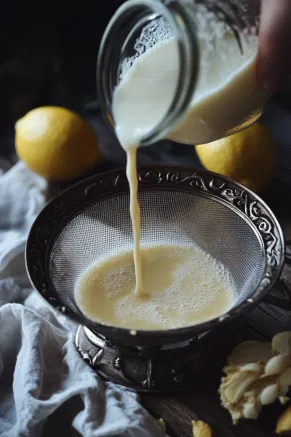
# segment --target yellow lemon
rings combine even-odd
[[[260,191],[269,181],[274,174],[275,166],[275,142],[270,132],[259,123],[255,123],[250,127],[240,132],[222,139],[206,144],[196,146],[196,151],[201,163],[207,170],[212,171],[231,178],[236,181],[255,191]]]
[[[81,117],[77,114],[67,109],[60,107],[47,106],[37,108],[30,111],[22,118],[17,121],[15,127],[15,139],[16,151],[20,159],[22,159],[31,170],[49,180],[68,180],[78,177],[91,167],[98,163],[100,156],[96,136],[90,125]]]
[[[277,422],[276,429],[276,434],[284,436],[291,436],[291,406],[290,406],[282,413]]]

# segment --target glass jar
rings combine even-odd
[[[205,143],[232,134],[249,126],[261,116],[266,95],[256,86],[255,60],[258,42],[259,11],[250,8],[249,2],[244,0],[127,0],[116,12],[109,23],[101,41],[97,65],[97,87],[101,109],[113,128],[115,123],[112,107],[114,90],[122,79],[124,67],[128,70],[145,51],[160,42],[157,28],[162,25],[165,39],[176,38],[179,64],[179,73],[171,104],[161,120],[146,133],[139,144],[144,147],[164,138],[187,144]],[[232,81],[233,74],[243,69],[248,60],[252,61],[247,71]],[[219,94],[220,89],[232,83],[229,94]],[[214,92],[210,100],[205,98],[210,82]],[[259,2],[252,0],[251,4],[256,6]],[[195,111],[190,112],[196,104]],[[198,111],[196,102],[200,104]],[[142,101],[135,104],[142,105]]]

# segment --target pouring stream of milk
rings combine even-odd
[[[136,282],[135,292],[138,296],[143,294],[142,276],[141,265],[140,242],[140,211],[138,199],[138,181],[136,159],[137,151],[137,147],[133,147],[127,150],[127,167],[126,172],[129,183],[130,189],[130,212],[132,224],[133,231],[134,245],[134,252],[133,250]]]
[[[116,125],[115,129],[118,138],[127,155],[127,175],[130,187],[130,208],[134,239],[134,257],[136,280],[136,294],[141,295],[143,289],[142,285],[140,244],[140,213],[137,196],[138,186],[136,163],[136,152],[142,138],[152,130],[165,116],[174,96],[179,75],[179,60],[177,46],[177,41],[173,36],[152,46],[133,60],[128,68],[122,73],[120,81],[114,92],[113,101],[113,114]],[[263,103],[264,95],[256,86],[255,67],[256,56],[246,48],[243,55],[238,51],[236,39],[227,33],[225,38],[228,51],[224,53],[226,59],[222,60],[215,49],[210,50],[204,42],[200,40],[201,61],[200,74],[192,102],[184,116],[166,137],[185,144],[208,143],[224,136],[225,132],[243,121]]]

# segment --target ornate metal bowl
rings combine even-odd
[[[44,208],[31,228],[26,249],[26,262],[28,274],[34,287],[51,306],[86,328],[87,335],[99,350],[103,350],[100,342],[130,349],[137,348],[139,355],[141,350],[154,351],[155,358],[158,350],[171,343],[188,341],[223,324],[248,311],[261,300],[266,298],[280,276],[285,256],[285,245],[282,230],[275,216],[269,208],[257,195],[229,179],[209,172],[190,168],[160,167],[158,168],[139,168],[139,196],[142,220],[141,233],[141,243],[176,242],[180,244],[194,242],[229,268],[236,284],[237,294],[234,306],[227,314],[199,325],[177,329],[154,331],[142,331],[118,328],[91,321],[82,314],[74,301],[74,286],[79,275],[93,262],[114,250],[132,246],[132,235],[129,211],[129,188],[124,169],[99,174],[80,182],[61,193]],[[135,385],[148,380],[148,360],[142,375],[136,376]],[[109,354],[116,365],[115,370],[119,372],[120,365],[118,352],[113,357]],[[130,385],[120,374],[114,380]],[[92,357],[87,354],[88,361],[92,364]],[[112,374],[112,370],[102,374]],[[77,343],[79,348],[80,331]]]

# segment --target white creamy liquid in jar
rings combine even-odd
[[[244,65],[239,64],[239,59],[232,59],[233,64],[238,63],[237,69],[233,71],[221,82],[222,73],[218,65],[217,70],[201,71],[196,90],[191,103],[186,113],[182,119],[167,136],[168,138],[181,143],[194,144],[208,143],[224,136],[226,132],[242,122],[262,105],[264,100],[264,94],[256,85],[256,77],[255,70],[256,56],[246,58]],[[169,108],[173,98],[179,74],[179,63],[176,39],[161,42],[138,57],[133,65],[127,72],[115,90],[113,108],[117,135],[123,147],[134,139],[135,143],[146,134],[150,132],[164,116]],[[230,45],[235,43],[230,41]]]
[[[199,75],[193,97],[188,109],[182,118],[167,135],[168,138],[178,142],[192,145],[206,143],[222,138],[228,131],[241,124],[252,114],[256,113],[263,105],[266,97],[264,92],[258,87],[256,79],[256,66],[257,44],[253,35],[241,40],[241,52],[235,36],[226,25],[220,24],[213,18],[211,13],[205,11],[203,6],[199,6],[196,19],[205,24],[198,29],[198,41],[200,50]],[[170,32],[162,19],[157,19],[154,32],[149,30],[151,25],[144,28],[136,44],[137,53],[135,57],[123,61],[121,73],[121,79],[114,92],[113,107],[113,113],[116,126],[116,132],[122,146],[126,148],[130,144],[136,144],[160,122],[167,112],[173,99],[178,81],[180,65],[179,61],[177,40]]]

